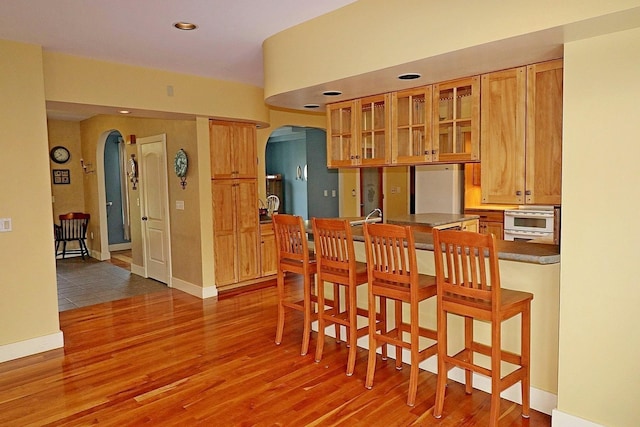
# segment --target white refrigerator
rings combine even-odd
[[[455,164],[445,164],[441,165],[430,165],[416,166],[415,171],[415,213],[450,213],[459,214],[463,213],[464,199],[464,169],[463,165]]]

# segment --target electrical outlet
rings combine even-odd
[[[323,191],[324,197],[328,197],[328,190],[325,190]]]
[[[332,197],[334,197],[335,199],[336,195],[336,191],[334,188],[331,192]]]

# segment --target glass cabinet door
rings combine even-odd
[[[479,81],[478,76],[434,85],[433,103],[434,107],[434,120],[437,124],[434,128],[434,138],[433,161],[468,161],[479,160]]]
[[[432,158],[432,138],[431,133],[432,107],[432,86],[418,88],[392,93],[393,113],[392,128],[393,126],[392,163],[397,164],[421,162],[430,162]]]
[[[364,165],[381,165],[390,163],[390,123],[389,116],[390,94],[382,95],[364,98],[360,99],[360,145],[357,157],[358,163]]]
[[[327,159],[328,167],[338,167],[349,166],[356,163],[356,154],[354,137],[355,135],[355,122],[354,118],[356,101],[348,101],[334,104],[327,105]]]

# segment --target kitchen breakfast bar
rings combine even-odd
[[[502,287],[510,289],[529,292],[533,294],[531,322],[531,407],[541,412],[549,414],[557,405],[559,306],[560,254],[558,245],[507,241],[497,240],[497,247]],[[435,275],[432,233],[416,231],[414,235],[416,244],[418,268],[420,273]],[[520,347],[520,320],[518,316],[502,323],[502,341],[503,349],[517,352]],[[420,325],[436,329],[436,302],[434,298],[420,304]],[[463,322],[461,318],[454,316],[449,319],[450,349],[459,348],[463,342]],[[354,225],[352,230],[357,261],[366,262],[363,225]],[[476,321],[474,326],[476,340],[486,343],[490,342],[489,324]],[[520,388],[517,384],[502,393],[502,397],[520,404]],[[490,379],[482,376],[474,376],[474,387],[486,391],[490,391]],[[437,369],[436,357],[432,357],[420,364],[422,369],[435,373]],[[367,307],[367,287],[359,287],[358,292],[358,306]],[[449,372],[449,377],[463,383],[464,374],[462,371],[455,369]],[[363,337],[358,345],[367,348],[367,337]],[[410,363],[408,352],[402,356],[405,363]],[[510,372],[509,366],[503,364],[503,374]],[[310,220],[304,225],[311,234],[311,223]],[[331,294],[330,286],[325,284],[327,294]],[[393,307],[389,305],[389,316],[392,317]],[[393,219],[389,219],[385,222],[393,223]],[[476,356],[480,362],[483,356]],[[332,334],[327,328],[327,335]]]

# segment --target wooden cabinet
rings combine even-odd
[[[482,203],[519,204],[561,204],[562,70],[562,61],[559,60],[482,75],[482,131],[481,140],[482,162],[487,166],[481,169]]]
[[[224,286],[260,277],[258,253],[259,243],[259,227],[257,197],[257,179],[220,179],[212,181],[213,214],[214,234],[214,261],[216,282],[216,286]]]
[[[432,162],[432,85],[392,93],[392,121],[391,158],[393,164],[412,164]]]
[[[354,166],[367,167],[382,166],[391,163],[390,132],[390,94],[383,94],[335,104],[327,105],[327,139],[327,167],[349,167]]]
[[[482,101],[481,144],[482,160],[485,165],[481,170],[482,203],[508,203],[524,204],[524,181],[526,81],[526,67],[517,68],[482,75]]]
[[[359,144],[359,149],[356,155],[356,159],[359,165],[366,166],[383,166],[391,163],[391,146],[390,105],[390,94],[384,94],[360,99],[358,102],[360,115],[359,129],[360,133]]]
[[[257,178],[257,161],[256,128],[254,124],[250,124],[229,122],[210,121],[211,174],[213,179],[244,178]]]
[[[255,124],[210,121],[210,149],[211,159],[214,247],[214,262],[216,286],[223,287],[255,279],[260,277],[260,248],[257,176],[256,137]]]
[[[478,232],[479,230],[479,220],[477,219],[473,219],[475,220],[471,220],[463,221],[461,223],[461,230],[465,231],[474,232]]]
[[[277,258],[275,236],[272,223],[264,223],[260,225],[260,233],[261,271],[261,276],[277,275]]]
[[[464,212],[468,215],[478,215],[479,217],[477,231],[483,234],[488,234],[492,233],[499,239],[504,239],[504,212],[501,210],[469,209],[465,209]]]
[[[480,83],[479,76],[467,78],[433,85],[433,140],[432,161],[437,162],[455,162],[476,161],[480,159],[479,129],[480,121]]]
[[[561,204],[562,140],[563,104],[563,60],[557,60],[544,63],[534,64],[527,67],[527,120],[526,143],[526,203],[535,204]]]
[[[355,141],[357,133],[356,128],[356,101],[346,101],[327,105],[327,167],[342,167],[353,166],[356,153]]]

